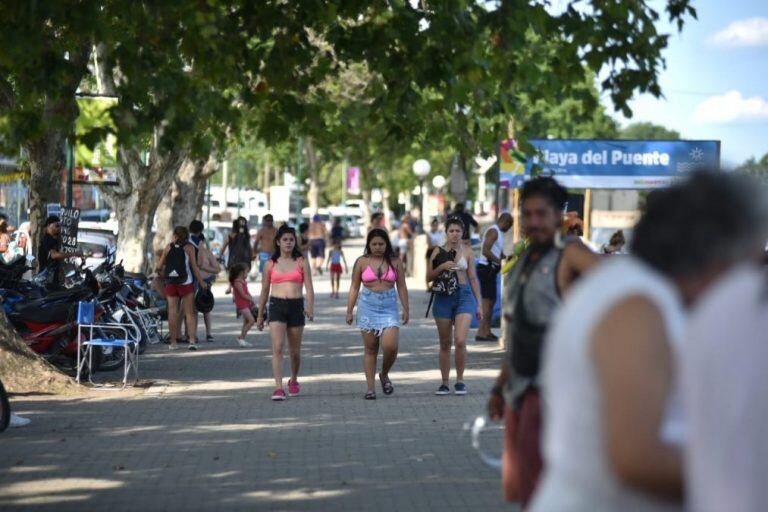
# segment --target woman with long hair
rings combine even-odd
[[[409,304],[403,264],[395,255],[387,232],[379,228],[374,228],[368,233],[364,253],[354,264],[351,287],[349,293],[346,318],[347,324],[352,325],[354,306],[358,306],[357,323],[362,335],[365,348],[364,357],[364,366],[367,388],[364,398],[369,401],[375,399],[375,374],[380,344],[383,349],[383,364],[379,377],[384,395],[393,394],[394,387],[389,377],[389,373],[397,357],[399,337],[398,296],[402,305],[402,325],[408,324],[409,316]]]
[[[272,342],[272,368],[276,387],[272,395],[272,401],[282,401],[286,399],[286,394],[283,388],[283,349],[286,336],[288,341],[291,365],[291,377],[288,382],[288,396],[297,396],[301,393],[298,378],[300,366],[300,352],[302,336],[306,317],[312,320],[314,308],[314,294],[311,271],[308,261],[302,255],[297,244],[297,236],[295,230],[287,225],[282,225],[277,232],[275,240],[275,251],[268,263],[263,279],[258,311],[257,326],[259,330],[263,330],[265,319],[265,310],[269,299],[268,319]],[[306,308],[302,292],[306,288]]]
[[[457,395],[467,395],[467,389],[463,376],[466,363],[466,341],[473,315],[482,320],[481,296],[476,271],[474,253],[469,245],[462,243],[462,237],[466,228],[463,221],[457,217],[450,217],[445,223],[446,241],[443,247],[434,247],[428,262],[427,280],[433,281],[445,273],[454,274],[459,287],[451,294],[434,295],[433,314],[438,331],[440,345],[439,360],[442,382],[435,395],[450,395],[449,378],[451,365],[450,360],[452,341],[455,346],[456,381],[453,392]]]

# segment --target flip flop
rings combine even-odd
[[[366,400],[376,400],[376,395],[374,391],[369,391],[365,393],[364,398]]]
[[[394,391],[394,387],[391,381],[388,377],[384,377],[380,372],[379,376],[384,394],[387,395],[391,395]]]

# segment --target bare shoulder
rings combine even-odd
[[[657,304],[645,295],[637,294],[626,297],[617,302],[607,310],[593,332],[593,349],[597,355],[625,351],[633,346],[648,345],[651,339],[665,340],[664,318]]]

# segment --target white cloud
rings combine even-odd
[[[761,46],[768,45],[768,18],[760,17],[755,17],[732,22],[724,29],[718,32],[712,36],[711,41],[720,46],[734,47],[757,46]]]
[[[761,120],[768,121],[768,101],[760,96],[755,96],[748,98],[743,97],[741,93],[734,90],[721,95],[708,97],[696,107],[693,116],[696,121],[717,124],[723,124],[738,121]]]

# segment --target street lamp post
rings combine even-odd
[[[438,199],[438,217],[443,213],[440,207],[445,203],[441,200],[443,199],[442,192],[447,182],[445,177],[441,175],[437,175],[432,178],[432,184],[437,193]]]
[[[431,169],[430,163],[424,159],[419,159],[414,162],[412,168],[413,172],[419,181],[420,203],[420,207],[419,211],[420,217],[420,223],[422,227],[422,232],[426,232],[426,228],[424,216],[424,181]]]

